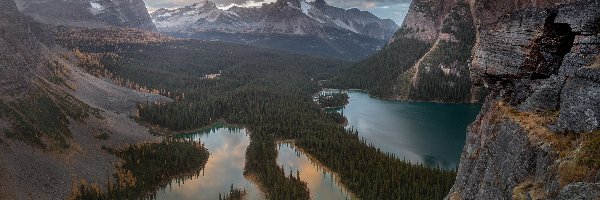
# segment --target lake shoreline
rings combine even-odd
[[[419,163],[432,168],[438,167],[451,170],[455,168],[459,161],[468,125],[474,121],[480,110],[480,104],[462,103],[445,103],[417,102],[388,100],[374,97],[363,90],[345,90],[349,96],[349,103],[342,108],[331,110],[342,114],[346,119],[345,127],[358,131],[360,138],[380,149],[384,152],[393,154],[396,158],[405,159],[412,163]],[[335,89],[326,89],[333,92],[340,91]]]
[[[370,91],[363,89],[346,89],[326,88],[321,88],[323,89],[316,94],[324,90],[334,90],[351,91],[355,91],[362,92],[367,94],[371,97],[377,99],[389,101],[399,101],[406,102],[423,103],[427,103],[446,104],[482,104],[482,102],[475,102],[471,101],[465,102],[454,102],[434,101],[424,101],[414,100],[403,98],[394,98],[382,97],[374,95],[371,94]]]
[[[230,187],[236,188],[246,192],[243,199],[266,199],[266,192],[258,180],[253,178],[251,174],[245,174],[246,156],[246,151],[250,143],[250,133],[247,128],[220,122],[216,122],[210,126],[190,132],[167,136],[165,137],[177,137],[177,139],[199,141],[211,153],[201,174],[191,179],[184,182],[178,183],[178,187],[174,187],[170,190],[164,191],[156,196],[156,199],[216,199],[219,194],[228,194]]]
[[[305,150],[296,144],[296,140],[279,140],[275,142],[278,145],[283,144],[287,144],[292,146],[290,148],[297,150],[303,154],[305,156],[313,163],[319,166],[319,168],[335,177],[335,183],[339,185],[350,197],[350,199],[359,200],[359,199],[355,193],[348,189],[342,181],[338,173],[334,171],[325,165],[315,157],[313,156]],[[279,150],[279,145],[278,148]]]

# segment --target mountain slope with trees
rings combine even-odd
[[[390,41],[383,49],[372,56],[354,65],[350,70],[344,71],[328,83],[327,86],[337,88],[351,88],[368,90],[373,95],[385,98],[420,101],[455,102],[477,102],[481,97],[483,92],[473,86],[470,79],[468,63],[475,38],[475,29],[469,6],[466,1],[440,1],[414,0],[403,24]]]
[[[79,61],[75,56],[55,43],[49,27],[21,13],[14,1],[0,1],[0,166],[0,199],[67,199],[73,183],[82,180],[89,182],[104,181],[115,173],[114,164],[121,162],[118,157],[102,150],[102,146],[118,148],[143,141],[151,141],[157,139],[149,134],[149,130],[128,117],[133,114],[137,104],[146,101],[169,102],[169,98],[123,88],[84,72],[76,66]]]

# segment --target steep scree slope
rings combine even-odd
[[[114,172],[114,164],[121,162],[116,156],[101,149],[102,146],[119,148],[129,144],[157,139],[148,133],[148,129],[133,121],[130,116],[135,114],[137,104],[146,101],[170,101],[164,97],[142,93],[116,86],[112,82],[97,78],[76,67],[77,58],[54,43],[47,27],[22,14],[13,1],[3,0],[0,4],[0,179],[0,199],[66,199],[73,183],[82,180],[93,182],[106,181]]]

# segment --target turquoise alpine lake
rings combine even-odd
[[[341,108],[332,109],[343,114],[348,120],[348,127],[358,131],[360,137],[364,138],[367,142],[386,152],[391,153],[400,159],[405,159],[413,163],[420,163],[430,167],[439,167],[449,169],[455,168],[459,161],[466,137],[466,127],[474,121],[481,108],[481,104],[458,104],[423,102],[411,102],[392,100],[385,100],[372,97],[366,92],[355,90],[348,90],[349,103]]]

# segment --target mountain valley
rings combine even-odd
[[[330,1],[279,0],[256,7],[219,8],[216,3],[205,0],[180,8],[158,9],[149,13],[143,0],[2,0],[0,6],[0,200],[27,199],[434,199],[600,199],[600,12],[600,0],[547,0],[525,1],[491,0],[413,0],[401,26],[356,8],[340,8],[329,5]]]

